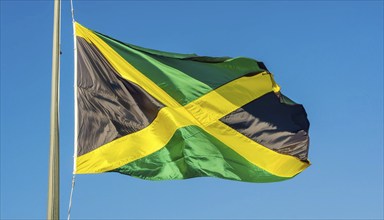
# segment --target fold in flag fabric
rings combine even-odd
[[[148,180],[186,179],[196,177],[212,177],[251,182],[274,182],[292,178],[310,165],[307,158],[309,141],[308,133],[309,123],[303,106],[295,103],[280,92],[280,88],[275,82],[272,75],[262,63],[249,58],[209,57],[192,54],[178,54],[143,48],[125,43],[89,29],[75,22],[77,53],[76,89],[76,129],[75,164],[74,173],[78,174],[112,172],[116,172]]]

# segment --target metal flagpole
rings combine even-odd
[[[48,194],[47,219],[55,220],[59,218],[59,82],[60,60],[60,18],[61,4],[60,0],[54,0],[54,14],[53,37],[52,62],[52,71],[51,94],[51,107],[50,130],[50,143],[49,166]]]

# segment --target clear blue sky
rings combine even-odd
[[[383,219],[383,1],[210,1],[74,1],[77,22],[88,27],[126,42],[146,47],[168,51],[213,56],[245,56],[264,61],[286,95],[305,106],[311,123],[310,133],[311,141],[309,157],[313,165],[292,180],[269,184],[254,184],[210,178],[198,178],[189,180],[152,182],[113,173],[94,175],[78,175],[73,201],[72,219],[168,219],[172,218],[183,219],[211,218],[222,219],[301,219]],[[1,219],[41,219],[46,217],[49,134],[49,122],[53,11],[53,1],[2,1],[1,9]],[[72,174],[73,136],[73,41],[69,2],[64,0],[62,9],[61,108],[60,126],[61,162],[61,217],[66,218]]]

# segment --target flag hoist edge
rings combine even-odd
[[[249,58],[209,57],[198,56],[194,54],[177,54],[143,48],[122,42],[86,28],[76,22],[77,65],[76,100],[77,104],[75,173],[80,174],[91,173],[116,172],[150,180],[181,179],[206,176],[252,182],[269,182],[285,180],[293,177],[311,165],[307,159],[309,140],[308,133],[309,123],[303,106],[295,103],[282,94],[272,75],[261,62]]]

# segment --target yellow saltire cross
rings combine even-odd
[[[125,79],[138,85],[166,106],[161,109],[152,123],[142,130],[123,136],[75,159],[75,173],[99,173],[112,170],[149,155],[163,148],[169,141],[176,130],[182,127],[194,125],[199,127],[228,146],[251,163],[274,175],[282,177],[292,177],[304,170],[309,164],[302,161],[295,157],[278,153],[257,143],[223,123],[219,119],[257,98],[272,91],[277,92],[281,89],[274,81],[270,73],[265,72],[249,77],[242,77],[232,81],[183,106],[176,101],[169,95],[124,59],[107,44],[91,31],[76,22],[76,36],[81,37],[96,46],[117,72]]]

